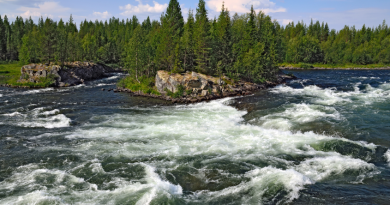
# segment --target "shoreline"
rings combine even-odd
[[[292,67],[279,67],[280,70],[390,70],[390,67],[386,67],[372,68],[334,68],[316,67],[310,68]]]

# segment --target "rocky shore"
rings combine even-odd
[[[232,80],[225,76],[218,78],[194,72],[189,72],[182,74],[170,74],[169,72],[160,70],[157,73],[155,80],[155,86],[161,95],[148,94],[140,91],[133,91],[129,89],[119,87],[113,90],[115,92],[122,92],[129,93],[134,96],[141,96],[161,99],[175,103],[194,103],[227,97],[251,95],[253,92],[275,86],[282,83],[290,79],[295,79],[294,76],[285,75],[282,71],[278,74],[276,82],[268,82],[260,84],[242,81],[234,82]],[[178,97],[172,97],[172,94],[175,94],[179,92]]]
[[[390,70],[390,67],[371,68],[339,68],[332,68],[316,67],[305,69],[306,68],[296,67],[289,66],[287,67],[279,67],[279,69],[284,70],[367,70],[371,69],[378,70]]]
[[[82,84],[87,81],[98,79],[110,76],[110,73],[117,72],[121,72],[121,70],[111,68],[111,67],[102,64],[90,62],[83,62],[78,61],[74,62],[67,62],[62,66],[51,64],[32,64],[26,65],[21,68],[21,76],[17,83],[39,83],[42,79],[51,78],[55,81],[53,87],[64,87],[77,85]]]

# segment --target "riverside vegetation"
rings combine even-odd
[[[302,65],[306,68],[315,67],[334,67],[352,64],[365,67],[378,67],[369,64],[387,66],[390,62],[390,29],[385,21],[375,29],[364,26],[360,29],[346,26],[341,31],[330,30],[328,23],[312,22],[308,26],[304,22],[292,23],[282,27],[278,22],[262,12],[256,13],[252,7],[249,13],[241,15],[235,14],[231,16],[229,10],[223,5],[218,18],[209,18],[204,0],[200,0],[195,12],[189,10],[186,23],[183,18],[179,2],[175,0],[171,0],[165,13],[161,15],[160,21],[146,19],[141,24],[135,15],[131,19],[121,20],[113,17],[107,21],[84,21],[77,27],[71,15],[68,23],[61,20],[56,22],[49,18],[40,18],[36,25],[31,18],[25,20],[21,17],[17,17],[15,21],[10,23],[7,16],[0,17],[0,61],[19,61],[23,64],[36,63],[48,63],[55,62],[59,65],[72,61],[91,61],[110,64],[125,68],[130,74],[128,78],[122,80],[119,85],[123,87],[142,90],[148,93],[156,93],[156,89],[153,85],[154,77],[160,69],[172,73],[196,72],[218,77],[226,76],[235,82],[243,80],[248,82],[263,83],[267,81],[275,81],[279,65],[295,64]]]

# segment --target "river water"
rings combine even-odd
[[[300,79],[245,97],[229,98],[189,105],[168,105],[159,100],[130,96],[124,93],[102,92],[102,88],[114,88],[119,75],[69,88],[57,89],[51,88],[35,90],[0,88],[0,204],[255,204],[388,204],[390,200],[390,81],[390,71],[348,71],[327,70],[323,71],[291,71]]]

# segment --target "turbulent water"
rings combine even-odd
[[[0,204],[289,204],[340,204],[344,203],[363,204],[388,204],[390,197],[390,80],[390,71],[296,71],[292,72],[300,79],[246,97],[230,98],[189,105],[168,105],[162,101],[130,96],[124,93],[102,92],[101,88],[114,88],[119,75],[72,88],[31,90],[0,88]]]

